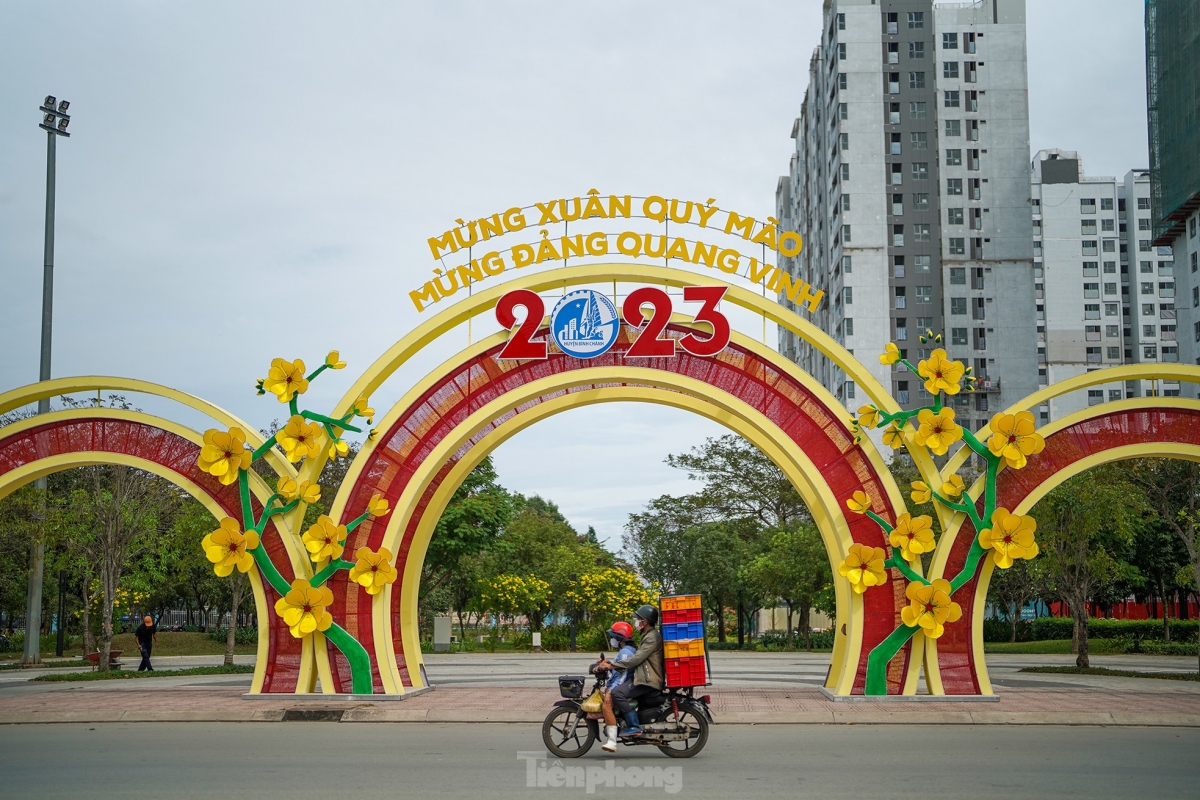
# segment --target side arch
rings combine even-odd
[[[1046,441],[1046,449],[1021,470],[1001,469],[997,482],[998,505],[1020,513],[1029,513],[1038,500],[1070,478],[1096,466],[1132,458],[1166,457],[1200,461],[1200,402],[1181,398],[1142,398],[1108,403],[1079,411],[1040,429]],[[983,619],[987,590],[994,569],[988,558],[974,577],[957,591],[954,598],[962,606],[964,619],[948,629],[927,654],[927,673],[934,673],[946,694],[993,694],[983,652]],[[945,548],[938,551],[929,573],[934,577],[954,574],[961,568],[977,532],[967,520],[945,535],[949,537]]]
[[[74,467],[114,463],[145,470],[174,484],[203,504],[217,519],[228,515],[240,520],[240,502],[236,485],[224,486],[195,466],[203,436],[175,423],[135,411],[90,408],[55,412],[21,420],[0,429],[0,498],[42,476]],[[262,582],[256,569],[250,575],[259,628],[258,658],[251,692],[259,693],[308,691],[312,678],[299,644],[277,619],[272,606],[278,596]],[[288,578],[308,569],[286,522],[277,517],[273,535],[264,535],[262,543]],[[258,512],[271,491],[260,477],[251,473],[252,502]]]

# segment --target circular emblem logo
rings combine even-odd
[[[595,290],[581,289],[569,293],[560,299],[552,311],[550,318],[550,328],[554,342],[567,355],[582,359],[594,358],[607,352],[615,342],[619,325],[617,311],[613,303],[603,294]]]

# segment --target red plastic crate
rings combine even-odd
[[[681,658],[665,659],[666,679],[667,686],[674,687],[681,687],[700,686],[708,683],[705,656],[694,656]]]
[[[662,618],[661,622],[665,624],[678,623],[703,622],[703,610],[699,608],[692,609],[664,609],[662,612]]]

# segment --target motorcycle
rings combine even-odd
[[[633,701],[642,730],[642,735],[617,739],[624,746],[654,746],[671,758],[689,758],[702,751],[707,741],[712,717],[708,707],[709,695],[695,695],[692,687],[669,688],[662,692],[646,695]],[[581,707],[584,697],[585,676],[561,676],[559,680],[559,690],[563,699],[556,701],[542,725],[542,737],[547,750],[561,758],[577,758],[583,756],[600,736],[601,714],[584,712]],[[608,679],[609,671],[597,669],[592,693],[603,686]]]

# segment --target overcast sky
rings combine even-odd
[[[708,199],[762,218],[773,212],[775,186],[793,148],[788,134],[805,90],[808,58],[819,37],[821,0],[787,2],[420,3],[2,3],[0,11],[0,392],[37,380],[46,144],[36,107],[47,92],[72,101],[71,140],[59,140],[54,375],[109,374],[147,379],[201,395],[262,428],[281,413],[277,403],[254,395],[253,382],[273,356],[303,357],[314,363],[335,346],[352,365],[313,386],[307,405],[326,410],[370,362],[419,321],[406,293],[431,276],[427,239],[463,219],[588,190]],[[1031,146],[1079,150],[1089,173],[1117,175],[1147,165],[1142,3],[1138,0],[1035,0],[1029,4]],[[688,491],[688,480],[661,464],[665,455],[692,447],[722,430],[679,411],[621,405],[569,412],[526,431],[496,452],[502,483],[555,500],[579,529],[591,524],[615,545],[627,515],[658,494]],[[467,343],[443,342],[386,386],[373,405],[384,409],[427,371]],[[585,465],[587,481],[570,478],[567,465]]]

